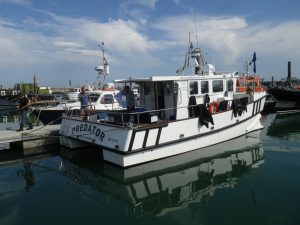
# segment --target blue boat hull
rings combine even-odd
[[[34,113],[44,125],[53,124],[61,124],[62,119],[64,115],[69,115],[67,114],[69,113],[64,110],[35,110]],[[73,110],[73,115],[78,114],[79,114],[79,110]]]

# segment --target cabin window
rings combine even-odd
[[[113,95],[109,94],[105,94],[102,98],[100,102],[102,104],[113,104],[114,100],[113,99]]]
[[[201,93],[204,94],[209,92],[209,85],[208,81],[201,81]]]
[[[198,82],[196,81],[192,82],[190,82],[190,95],[197,95],[198,93]]]
[[[227,80],[227,91],[233,91],[233,80]]]
[[[89,97],[91,102],[96,102],[98,100],[99,96],[98,94],[90,94]]]
[[[144,95],[150,95],[150,83],[144,83],[143,88],[144,86],[143,90],[144,88]]]
[[[167,95],[170,95],[171,93],[171,91],[172,83],[169,82],[164,84],[165,86],[165,90]]]
[[[213,92],[222,92],[223,90],[223,80],[214,80],[213,83]]]

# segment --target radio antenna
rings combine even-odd
[[[194,12],[195,24],[196,37],[197,47],[199,45],[198,41],[197,30],[197,22],[196,11],[194,8]]]

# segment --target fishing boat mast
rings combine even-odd
[[[109,73],[109,65],[107,60],[104,55],[104,42],[102,42],[97,45],[101,47],[102,55],[102,59],[100,63],[100,65],[96,66],[95,69],[98,73],[98,75],[94,83],[92,84],[96,87],[101,88],[101,84],[105,84],[105,79],[106,77]]]

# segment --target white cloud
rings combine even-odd
[[[215,60],[222,62],[226,65],[231,65],[235,66],[244,62],[245,58],[250,57],[255,50],[258,54],[260,66],[265,62],[267,66],[281,57],[282,68],[285,68],[285,63],[291,58],[295,60],[300,59],[300,53],[297,48],[300,37],[300,21],[292,21],[281,23],[272,23],[250,24],[243,17],[199,17],[196,24],[197,28],[197,33],[195,30],[195,21],[193,16],[182,15],[174,17],[165,17],[153,25],[153,28],[159,30],[171,42],[187,46],[188,40],[188,32],[192,31],[191,36],[194,46],[198,42],[200,47],[205,50],[211,50]],[[265,67],[264,71],[270,75],[274,72],[274,68],[269,68]],[[178,27],[181,28],[179,33]],[[277,64],[278,70],[280,65]],[[296,69],[298,68],[296,64]]]
[[[156,43],[152,41],[146,36],[139,33],[137,24],[131,21],[119,20],[110,20],[106,22],[98,22],[94,20],[86,18],[77,19],[57,16],[53,14],[48,14],[52,17],[49,20],[42,23],[32,19],[26,19],[22,23],[16,24],[5,21],[0,21],[0,43],[1,47],[0,58],[0,77],[7,73],[16,74],[11,76],[11,78],[19,76],[26,71],[29,80],[34,72],[54,75],[64,73],[58,70],[59,68],[67,74],[74,74],[74,71],[80,73],[78,69],[81,65],[81,69],[89,70],[91,75],[94,73],[93,68],[98,63],[101,53],[97,45],[100,41],[105,43],[106,54],[110,61],[114,63],[114,66],[131,64],[140,62],[141,66],[146,56],[151,60],[149,50],[157,47]],[[48,76],[44,82],[56,80]],[[121,58],[125,58],[127,62],[122,61]],[[64,79],[71,79],[65,76]],[[23,78],[26,77],[24,73]]]
[[[183,57],[188,46],[188,33],[191,32],[191,38],[194,44],[198,44],[208,55],[210,62],[215,63],[217,69],[238,69],[242,68],[244,60],[252,56],[253,51],[257,52],[259,69],[263,69],[262,72],[271,74],[275,71],[279,74],[284,74],[286,61],[290,60],[295,61],[300,58],[300,54],[297,48],[300,37],[300,21],[293,21],[277,24],[273,23],[249,24],[245,18],[239,17],[198,17],[195,30],[195,19],[193,15],[181,15],[161,18],[151,25],[146,26],[133,20],[111,19],[105,22],[101,22],[88,18],[73,18],[58,16],[52,13],[39,11],[49,18],[43,20],[30,18],[17,23],[7,20],[0,19],[0,75],[2,84],[10,82],[9,86],[21,81],[27,82],[32,79],[32,74],[36,73],[40,78],[41,83],[49,85],[63,84],[65,80],[72,80],[79,75],[81,80],[91,79],[95,78],[94,66],[98,63],[101,53],[97,46],[98,42],[104,42],[105,53],[111,64],[111,79],[130,77],[141,72],[143,77],[153,74],[173,74],[183,61]],[[295,63],[292,70],[300,72],[299,63]],[[2,79],[6,74],[10,75],[9,79]]]
[[[142,7],[140,6],[148,8],[155,9],[156,3],[160,0],[126,0],[128,1],[124,1],[120,6],[122,9],[127,10],[131,7]]]
[[[79,43],[66,41],[55,41],[54,44],[55,46],[62,47],[83,47],[83,45]]]
[[[127,17],[137,21],[143,25],[145,25],[147,22],[149,18],[149,9],[152,11],[154,11],[156,7],[156,3],[160,0],[128,0],[119,5],[119,13],[121,17]]]
[[[110,20],[103,23],[88,19],[84,18],[80,19],[69,18],[56,16],[55,15],[54,20],[61,25],[56,27],[56,31],[58,31],[61,36],[68,40],[77,41],[76,43],[95,44],[99,43],[100,41],[105,43],[106,46],[113,46],[115,54],[125,56],[123,55],[129,56],[136,53],[141,54],[147,54],[149,49],[153,49],[155,46],[155,42],[151,41],[147,36],[143,35],[139,32],[139,25],[134,22],[129,20],[127,21],[119,19],[117,20]]]
[[[0,20],[0,26],[4,26],[15,27],[16,25],[14,23],[3,19],[4,20]]]
[[[135,3],[148,7],[149,7],[154,9],[156,4],[158,1],[159,0],[139,0]]]
[[[0,0],[0,4],[1,2],[5,2],[13,4],[28,6],[31,6],[32,5],[32,1],[30,0]]]

